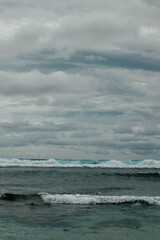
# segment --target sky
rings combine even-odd
[[[160,37],[160,0],[154,0],[66,0],[0,0],[0,143],[0,157],[33,158],[97,159],[160,159]]]

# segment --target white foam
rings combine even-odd
[[[55,159],[41,160],[32,160],[26,159],[28,160],[23,159],[22,161],[22,159],[18,159],[14,158],[10,159],[4,158],[0,158],[0,167],[52,167],[57,166],[57,163]]]
[[[4,196],[7,192],[5,189],[2,189],[0,193],[0,198]]]
[[[13,158],[9,159],[5,158],[0,158],[0,167],[73,167],[81,167],[98,168],[96,167],[103,168],[160,168],[160,160],[156,160],[148,159],[140,161],[124,160],[125,161],[121,160],[97,161],[99,160],[95,161],[89,160],[88,161],[82,160],[84,161],[78,160],[58,160],[54,159],[40,160],[19,159]]]
[[[73,194],[55,194],[43,193],[39,193],[39,194],[44,202],[44,203],[53,204],[78,204],[82,205],[95,204],[108,204],[129,203],[133,203],[141,201],[143,201],[149,204],[160,205],[160,197],[158,196],[127,196],[129,195],[123,196],[107,196],[93,195]]]

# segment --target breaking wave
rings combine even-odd
[[[9,159],[5,158],[0,158],[0,167],[86,167],[93,168],[97,167],[104,168],[160,168],[160,160],[154,160],[150,159],[142,160],[71,160],[51,159],[19,159],[13,158]]]
[[[37,194],[20,194],[8,192],[5,190],[1,190],[0,197],[1,200],[8,201],[16,201],[16,202],[20,201],[22,204],[22,200],[25,204],[28,200],[32,201],[31,204],[37,204],[37,200],[41,201],[45,204],[61,204],[82,205],[89,205],[108,204],[128,204],[149,205],[155,205],[160,206],[160,196],[131,196],[127,195],[119,196],[110,196],[98,195],[78,194],[52,194],[44,192],[41,192]]]
[[[81,205],[100,204],[115,204],[132,203],[130,204],[136,203],[143,204],[156,205],[160,205],[160,197],[156,196],[127,196],[109,196],[93,195],[73,194],[55,194],[43,193],[39,193],[39,194],[44,202],[44,203],[53,204],[76,204]]]

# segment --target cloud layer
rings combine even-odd
[[[58,158],[131,159],[139,159],[150,158],[159,159],[160,139],[159,106],[160,98],[159,92],[160,86],[160,63],[159,54],[160,28],[159,1],[139,0],[106,1],[102,0],[98,1],[88,0],[79,1],[75,0],[63,1],[52,0],[42,1],[22,1],[0,0],[1,7],[0,24],[0,127],[1,138],[0,143],[2,157],[47,157]]]

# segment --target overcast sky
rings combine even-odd
[[[160,159],[160,0],[46,0],[0,0],[0,157],[51,158],[92,159]]]

